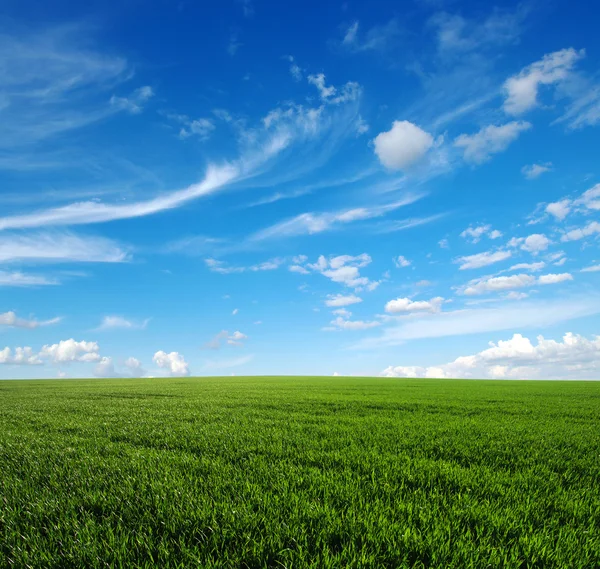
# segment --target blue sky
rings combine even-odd
[[[253,0],[214,2],[41,2],[8,0],[0,25],[0,378],[266,374],[295,374],[526,378],[599,378],[600,178],[598,159],[600,119],[600,45],[593,5],[561,1],[487,4],[437,0],[405,2],[272,2]]]

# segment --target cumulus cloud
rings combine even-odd
[[[537,178],[544,173],[552,171],[553,167],[551,162],[540,164],[533,164],[524,166],[521,170],[522,174],[528,179],[533,179]]]
[[[141,362],[137,359],[133,357],[130,357],[125,360],[124,365],[128,372],[132,377],[143,377],[146,373],[142,366]]]
[[[324,73],[313,75],[309,75],[307,79],[309,83],[310,83],[316,87],[323,102],[327,104],[337,105],[358,99],[360,95],[361,91],[360,85],[355,82],[348,82],[339,89],[338,89],[332,85],[327,87]]]
[[[99,347],[98,342],[76,341],[73,339],[61,340],[58,344],[44,345],[38,355],[42,358],[47,358],[50,362],[55,363],[86,362],[97,362],[101,360],[99,352]]]
[[[326,306],[331,307],[343,307],[362,302],[361,298],[353,294],[348,295],[338,294],[329,294],[325,302]]]
[[[391,130],[381,133],[373,140],[375,152],[381,162],[386,168],[393,169],[405,169],[420,160],[434,144],[434,140],[431,134],[426,132],[416,125],[408,121],[394,121]]]
[[[470,226],[462,232],[461,232],[460,236],[468,240],[472,243],[478,243],[482,236],[486,236],[491,239],[496,239],[501,237],[502,233],[497,230],[493,230],[489,224],[485,224],[487,225]]]
[[[112,357],[102,357],[93,370],[96,377],[108,378],[121,377],[144,377],[146,373],[142,366],[141,362],[137,359],[133,357],[127,358],[123,364],[125,369],[117,370],[115,367],[114,361]]]
[[[356,256],[346,255],[333,256],[328,258],[323,255],[320,256],[315,263],[307,263],[304,260],[305,265],[293,265],[290,270],[304,274],[311,272],[319,273],[329,279],[333,282],[357,290],[373,290],[379,285],[379,281],[373,281],[366,277],[360,275],[360,269],[365,267],[373,261],[368,254],[364,253]]]
[[[111,357],[102,357],[96,365],[94,369],[94,376],[104,378],[117,377],[118,375],[115,369],[113,361]]]
[[[411,299],[404,297],[406,298],[397,298],[386,303],[385,308],[385,312],[392,314],[423,312],[435,313],[441,311],[441,306],[444,301],[443,297],[437,297],[433,298],[428,301],[412,301]]]
[[[561,242],[577,241],[596,234],[600,234],[600,222],[592,221],[583,227],[579,228],[573,229],[565,233],[561,237]]]
[[[520,133],[530,129],[532,125],[530,123],[522,121],[513,121],[500,126],[492,125],[483,128],[478,132],[472,135],[463,134],[457,137],[453,145],[464,150],[464,157],[466,161],[478,164],[482,163],[490,159],[492,155],[503,151],[514,141],[519,137]]]
[[[562,273],[560,274],[549,274],[543,275],[538,278],[538,283],[542,285],[549,284],[555,284],[567,281],[572,281],[573,279],[572,275],[568,273]]]
[[[215,335],[210,341],[205,344],[204,348],[216,350],[220,349],[222,345],[243,346],[244,345],[244,341],[248,339],[248,336],[238,331],[231,333],[227,330],[223,330]]]
[[[511,251],[500,250],[498,251],[490,251],[467,256],[461,256],[452,262],[460,264],[459,270],[475,269],[490,265],[510,258],[512,255]]]
[[[595,379],[600,372],[600,336],[595,336],[590,339],[568,332],[563,336],[562,341],[548,340],[541,336],[537,336],[537,343],[533,343],[529,338],[517,333],[507,340],[489,343],[489,348],[472,355],[458,357],[452,362],[431,367],[411,366],[391,366],[385,369],[381,375],[389,377],[481,378],[514,379]]]
[[[596,264],[598,265],[592,265],[585,268],[581,269],[581,272],[600,272],[600,264]]]
[[[537,278],[528,274],[521,274],[484,278],[471,281],[459,291],[463,294],[469,296],[516,289],[538,285],[556,284],[562,282],[573,280],[572,274],[567,273],[560,274],[550,274],[542,275]]]
[[[507,270],[509,271],[524,270],[528,270],[534,272],[541,270],[546,266],[545,262],[541,261],[540,262],[530,263],[519,263],[512,266]]]
[[[17,328],[34,329],[43,326],[53,325],[60,322],[61,318],[59,317],[43,321],[39,321],[34,319],[26,319],[17,317],[15,311],[9,311],[4,313],[0,313],[0,326],[14,327]]]
[[[564,220],[571,210],[571,201],[567,199],[564,199],[557,202],[550,203],[545,207],[545,211],[555,217],[559,221]]]
[[[525,238],[521,246],[521,249],[535,255],[540,252],[546,250],[551,242],[544,234],[533,234]]]
[[[566,198],[547,204],[544,211],[553,216],[559,221],[563,220],[572,212],[587,213],[600,210],[600,184],[596,184],[591,188],[582,193],[578,199]],[[577,233],[572,234],[577,236]],[[584,236],[578,238],[583,238]]]
[[[401,255],[393,259],[394,263],[397,268],[402,268],[410,266],[413,263],[407,259],[403,256]]]
[[[568,78],[575,63],[585,55],[585,51],[569,48],[545,55],[542,59],[526,67],[518,74],[508,79],[503,86],[507,95],[503,106],[506,113],[512,115],[519,115],[537,106],[538,102],[538,92],[540,86],[557,84],[564,81]]]
[[[175,351],[168,353],[161,351],[157,351],[153,357],[153,361],[158,367],[167,371],[172,376],[178,377],[181,376],[187,376],[190,374],[188,364],[182,355]]]
[[[536,282],[536,278],[527,274],[516,274],[518,275],[503,276],[480,279],[473,280],[460,292],[468,296],[508,290],[534,285]]]

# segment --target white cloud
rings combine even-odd
[[[230,333],[226,330],[223,330],[216,335],[203,347],[215,350],[222,348],[223,343],[234,346],[244,346],[244,341],[248,339],[247,335],[237,331]]]
[[[460,264],[459,270],[463,270],[480,268],[486,266],[511,258],[512,254],[510,251],[501,251],[490,251],[472,255],[459,257],[452,262],[456,263]]]
[[[79,128],[106,118],[120,111],[120,107],[107,104],[107,90],[131,77],[128,63],[125,59],[100,52],[93,48],[93,30],[81,23],[56,26],[49,25],[28,30],[21,27],[17,33],[11,33],[6,25],[0,38],[0,91],[2,95],[0,103],[0,146],[10,149],[44,140],[52,136]]]
[[[445,238],[438,241],[438,245],[443,249],[448,249],[449,247],[449,243],[448,239]]]
[[[58,263],[65,262],[98,262],[115,263],[128,261],[129,255],[128,251],[114,241],[101,237],[84,237],[71,233],[55,233],[43,232],[32,234],[16,234],[0,235],[0,263],[41,261]]]
[[[522,174],[528,179],[533,179],[538,178],[541,174],[552,171],[553,167],[551,162],[540,164],[533,164],[524,166],[521,170]]]
[[[504,85],[507,97],[504,103],[504,111],[511,115],[519,115],[537,106],[538,91],[541,85],[549,85],[561,83],[568,78],[575,63],[585,55],[585,50],[578,51],[572,48],[568,48],[545,55],[542,59],[523,69],[519,74],[509,78]]]
[[[13,354],[12,350],[8,347],[6,347],[0,351],[0,364],[11,365],[42,365],[43,363],[38,354],[34,353],[31,347],[16,347]]]
[[[185,121],[179,132],[179,137],[183,139],[188,138],[195,135],[202,140],[207,140],[215,129],[215,125],[212,120],[205,118],[198,118],[200,119],[188,120]]]
[[[333,314],[339,316],[349,319],[352,315],[352,312],[344,308],[340,308],[332,311]]]
[[[84,362],[95,362],[100,361],[99,346],[97,342],[75,341],[73,338],[68,340],[62,340],[56,344],[43,346],[39,354],[40,358],[47,358],[53,363]]]
[[[472,243],[476,243],[480,241],[481,237],[484,235],[493,240],[502,237],[503,233],[498,230],[492,230],[490,225],[480,225],[475,227],[471,226],[461,232],[460,236],[468,240]]]
[[[129,373],[133,377],[143,377],[146,373],[142,366],[141,362],[137,359],[133,357],[130,357],[125,360],[124,364]]]
[[[581,269],[580,273],[581,272],[600,272],[600,264],[596,264],[598,265],[592,265],[588,267]]]
[[[433,313],[441,311],[441,306],[444,301],[443,297],[436,297],[426,301],[413,301],[408,298],[397,298],[386,303],[385,310],[388,313],[394,314],[420,312],[428,312]]]
[[[327,258],[321,254],[316,263],[309,263],[305,265],[304,269],[320,273],[329,279],[333,282],[358,290],[374,290],[379,285],[379,281],[371,281],[369,278],[361,276],[360,269],[365,267],[373,261],[368,254],[364,253],[356,256],[344,255],[335,256]]]
[[[417,318],[404,319],[384,329],[380,336],[364,339],[351,346],[356,349],[372,349],[403,344],[408,340],[426,338],[435,338],[516,329],[529,328],[540,329],[585,316],[600,314],[600,297],[592,294],[580,297],[547,298],[538,300],[523,300],[494,303],[492,307],[476,307],[421,315]]]
[[[377,206],[360,207],[333,212],[313,213],[304,213],[261,230],[250,236],[247,240],[255,242],[301,235],[311,235],[321,233],[335,229],[342,225],[359,221],[380,217],[390,212],[416,202],[426,194],[409,194],[405,198],[388,204]]]
[[[239,309],[237,308],[236,308],[232,311],[232,315],[237,315],[239,313]]]
[[[362,135],[369,131],[369,124],[359,115],[357,119],[355,124],[356,132],[358,136]]]
[[[288,268],[290,272],[293,272],[301,274],[310,274],[310,271],[299,265],[292,265],[288,267]]]
[[[150,320],[149,318],[141,322],[136,322],[117,315],[104,316],[98,330],[121,329],[127,329],[131,330],[136,329],[145,329]]]
[[[545,211],[553,216],[560,221],[564,220],[571,210],[571,201],[567,199],[564,199],[557,202],[550,203],[546,206]]]
[[[344,330],[355,331],[364,330],[376,327],[381,325],[381,322],[377,321],[370,321],[350,320],[339,315],[336,319],[332,320],[329,327],[324,330]]]
[[[431,367],[409,366],[390,366],[382,372],[382,376],[393,377],[482,378],[509,379],[596,379],[600,370],[600,337],[596,336],[590,339],[569,332],[563,336],[562,341],[548,340],[541,336],[537,336],[537,344],[532,343],[528,338],[516,333],[509,340],[489,343],[490,347],[473,355],[460,357],[449,363]]]
[[[110,105],[120,110],[124,110],[132,114],[138,114],[142,112],[143,106],[148,100],[154,96],[153,88],[149,86],[144,86],[137,89],[128,97],[120,97],[113,95],[110,100]]]
[[[263,262],[248,266],[236,266],[228,265],[226,262],[211,258],[206,258],[205,263],[211,272],[214,272],[222,274],[230,274],[248,272],[255,272],[275,270],[279,268],[286,260],[282,258],[274,258]]]
[[[49,278],[45,276],[28,274],[20,272],[9,272],[0,270],[0,286],[29,287],[52,285],[57,285],[61,283],[56,278]]]
[[[536,283],[535,277],[525,274],[517,274],[517,275],[493,277],[489,278],[479,279],[470,282],[461,292],[468,296],[508,290],[530,286]]]
[[[492,11],[491,15],[482,21],[468,20],[458,15],[444,12],[438,12],[430,19],[429,24],[437,28],[438,50],[441,56],[447,58],[476,50],[481,50],[488,46],[495,46],[517,42],[520,31],[520,25],[524,15],[523,10],[519,9],[515,13],[503,12],[496,10]]]
[[[380,133],[373,141],[376,154],[381,162],[386,168],[393,169],[404,169],[420,160],[434,144],[434,140],[432,136],[414,124],[408,121],[394,121],[391,130]]]
[[[541,270],[546,266],[545,262],[541,261],[540,262],[528,263],[522,263],[516,264],[510,267],[508,271],[524,270],[528,270],[534,272]]]
[[[346,28],[340,47],[354,53],[373,51],[385,52],[393,46],[401,32],[397,20],[393,19],[386,24],[373,26],[364,33],[360,34],[360,25],[359,21],[355,21]]]
[[[537,282],[542,285],[551,284],[555,284],[567,281],[572,281],[573,279],[572,275],[568,273],[563,273],[559,274],[548,274],[540,276]]]
[[[348,295],[338,294],[329,294],[325,302],[326,306],[331,307],[343,307],[362,302],[362,299],[352,294]]]
[[[519,137],[520,133],[530,129],[532,125],[530,123],[522,121],[513,121],[500,126],[492,125],[483,128],[478,132],[472,135],[463,134],[457,137],[454,142],[454,146],[464,149],[464,157],[466,161],[480,164],[490,159],[492,155],[503,151],[514,141]]]
[[[153,357],[153,361],[159,368],[167,370],[170,375],[178,377],[179,376],[188,376],[190,373],[188,364],[182,355],[175,351],[168,353],[161,351],[157,351]]]
[[[551,242],[544,234],[533,234],[526,237],[521,247],[521,249],[535,255],[540,252],[546,250]]]
[[[315,75],[308,75],[308,82],[315,86],[319,92],[321,99],[326,100],[331,97],[336,93],[336,87],[332,86],[327,87],[325,83],[325,75],[322,73]]]
[[[558,283],[574,279],[568,272],[561,274],[550,274],[542,275],[536,279],[534,276],[526,274],[518,274],[514,275],[493,277],[473,280],[460,290],[461,293],[469,296],[516,289],[520,288],[533,286],[537,284],[542,285]]]
[[[96,365],[94,369],[94,374],[96,377],[107,378],[117,377],[119,374],[116,372],[113,361],[111,357],[102,357]]]
[[[8,311],[10,312],[0,313],[0,326],[14,327],[17,328],[34,329],[40,327],[56,324],[62,319],[58,317],[44,321],[40,321],[33,319],[25,319],[17,317],[14,311]]]
[[[600,211],[600,183],[582,193],[580,197],[576,199],[566,198],[546,205],[545,212],[554,216],[557,220],[561,221],[565,219],[569,213],[574,211],[588,213],[589,210],[596,211]]]
[[[600,233],[600,223],[595,221],[591,221],[584,227],[571,230],[562,235],[561,240],[562,242],[566,242],[580,240],[593,235]]]
[[[399,256],[394,258],[393,261],[396,267],[399,268],[407,267],[411,265],[413,263],[407,259],[403,256],[401,255]]]
[[[302,70],[296,62],[294,57],[290,55],[286,57],[290,64],[289,70],[291,75],[296,82],[300,81],[303,76]]]

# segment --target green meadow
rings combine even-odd
[[[0,566],[8,568],[358,568],[600,568],[600,382],[524,382],[343,378],[212,378],[31,381],[0,381]]]

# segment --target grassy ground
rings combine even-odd
[[[0,382],[0,566],[21,568],[148,567],[331,568],[335,567],[538,568],[600,568],[600,383],[458,381],[326,378],[196,378],[182,379]]]

